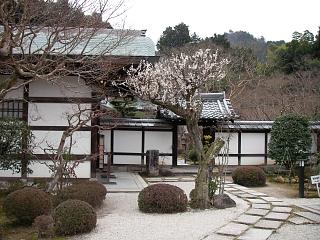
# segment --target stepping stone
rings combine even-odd
[[[295,212],[295,214],[301,216],[317,223],[320,223],[320,215],[314,213],[308,212]]]
[[[237,185],[239,186],[235,186],[233,187],[241,190],[248,190],[248,188],[243,186],[241,186]]]
[[[262,199],[269,202],[282,202],[282,200],[272,197],[267,197],[269,196],[265,197],[261,197],[261,199]]]
[[[271,210],[274,212],[289,213],[292,211],[292,208],[288,207],[275,207]]]
[[[266,215],[269,211],[270,210],[262,209],[252,208],[246,212],[246,214],[255,215],[262,216]]]
[[[264,217],[266,219],[277,220],[281,220],[283,221],[287,219],[290,215],[291,214],[285,213],[281,213],[271,212]]]
[[[243,232],[249,228],[249,226],[248,225],[236,223],[230,222],[225,226],[219,229],[216,233],[226,235],[238,236],[239,235]]]
[[[287,203],[283,202],[272,202],[270,203],[274,206],[279,206],[290,207],[291,205]]]
[[[298,216],[294,217],[289,218],[289,220],[288,221],[294,224],[299,225],[306,224],[310,224],[314,223],[314,222],[308,219]]]
[[[254,191],[247,191],[248,193],[253,195],[256,196],[268,196],[264,193],[262,193]]]
[[[259,209],[271,209],[271,205],[267,203],[263,204],[252,204],[252,208]]]
[[[263,219],[259,221],[253,226],[260,228],[269,229],[278,229],[281,225],[284,222],[280,221],[268,220],[263,220]]]
[[[260,216],[256,216],[245,214],[243,214],[238,217],[238,218],[233,221],[236,222],[237,222],[250,225],[254,224],[259,220],[262,218]]]
[[[243,194],[237,194],[242,198],[256,198],[256,196],[246,193],[241,193]]]
[[[238,238],[240,240],[264,240],[268,239],[268,237],[272,234],[273,230],[260,229],[256,228],[251,228]]]
[[[247,199],[249,202],[254,203],[258,203],[262,204],[263,203],[267,203],[267,202],[261,199],[255,198],[251,199]]]
[[[232,191],[232,194],[239,195],[245,193],[243,191],[235,190],[237,191]]]

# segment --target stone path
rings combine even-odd
[[[295,206],[292,206],[276,198],[267,196],[266,194],[257,192],[255,190],[234,184],[226,184],[225,191],[230,194],[234,195],[250,203],[250,208],[240,216],[216,231],[215,233],[218,234],[232,237],[233,239],[246,240],[265,240],[269,238],[273,232],[280,228],[282,224],[288,221],[294,224],[315,224],[320,223],[320,212],[307,210],[309,209]]]
[[[148,186],[146,182],[143,179],[138,173],[124,172],[116,172],[112,174],[116,177],[111,179],[111,181],[115,183],[113,184],[105,184],[106,188],[107,188],[108,192],[116,193],[125,192],[139,192],[144,188]],[[105,179],[101,179],[101,182],[105,181]]]

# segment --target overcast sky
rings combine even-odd
[[[256,37],[264,36],[268,40],[282,40],[289,41],[294,31],[303,32],[306,28],[315,34],[320,24],[320,0],[126,0],[127,11],[126,14],[126,27],[134,29],[147,29],[147,35],[156,43],[167,26],[174,26],[182,22],[188,25],[191,32],[195,32],[201,37],[207,37],[211,36],[215,33],[221,34],[230,30],[237,31],[241,30],[246,31],[252,34]]]

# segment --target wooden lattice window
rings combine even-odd
[[[5,100],[7,101],[0,102],[0,118],[17,118],[21,119],[23,116],[23,101],[19,100]]]

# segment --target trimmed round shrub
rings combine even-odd
[[[258,167],[254,166],[242,166],[237,168],[232,172],[232,176],[234,183],[245,186],[264,186],[266,183],[266,175],[262,169]]]
[[[44,214],[48,214],[52,207],[51,200],[50,196],[46,193],[36,188],[27,187],[22,189],[15,191],[9,194],[5,199],[3,206],[4,211],[7,217],[11,218],[15,218],[19,223],[28,224],[32,224],[32,223],[36,217]]]
[[[139,193],[138,200],[138,204],[139,208],[142,212],[151,213],[169,213],[182,212],[186,211],[188,202],[187,197],[183,190],[178,187],[172,185],[166,184],[154,184],[156,185],[151,185],[145,188]]]
[[[66,187],[59,192],[57,194],[54,198],[54,205],[56,206],[65,201],[71,199],[75,199],[87,202],[88,203],[93,207],[98,207],[102,205],[103,201],[105,198],[107,191],[103,184],[101,184],[98,182],[94,182],[87,181],[85,182],[77,183],[70,186]]]
[[[83,181],[85,182],[80,182],[75,184],[75,185],[79,185],[84,186],[84,185],[90,187],[92,191],[96,192],[101,198],[103,200],[105,199],[107,192],[107,190],[105,186],[101,183],[97,181]]]
[[[92,206],[84,201],[76,200],[68,200],[63,202],[57,206],[54,210],[53,214],[53,218],[55,223],[55,230],[56,234],[61,235],[73,235],[81,233],[89,232],[95,228],[97,220],[97,216]]]
[[[41,237],[50,237],[54,236],[54,221],[52,216],[48,215],[41,215],[37,217],[36,217],[33,223],[33,227],[38,231],[38,236]]]

